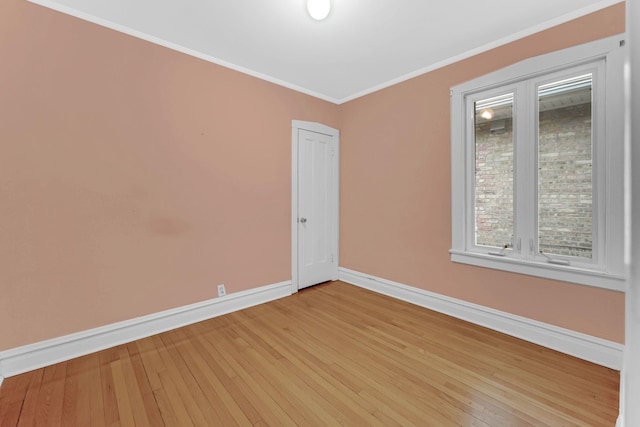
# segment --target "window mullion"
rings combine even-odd
[[[615,170],[621,170],[622,158],[615,164],[608,164],[608,154],[606,148],[607,135],[606,128],[614,129],[617,125],[606,126],[605,104],[606,100],[605,85],[605,62],[600,60],[594,73],[592,126],[593,140],[593,218],[594,222],[593,227],[594,232],[593,239],[595,247],[594,259],[599,266],[606,267],[605,259],[608,252],[612,256],[615,252],[615,247],[610,251],[606,250],[606,242],[604,236],[608,234],[611,238],[617,235],[613,232],[605,233],[606,229],[607,208],[611,206],[620,206],[620,202],[613,202],[612,198],[622,192],[616,191],[608,191],[606,187],[607,182],[617,182],[613,179],[607,180],[607,171],[611,174],[619,173]],[[615,114],[616,110],[615,106],[611,106],[610,111]],[[611,149],[610,154],[615,155],[615,151]]]
[[[528,260],[531,256],[533,237],[536,204],[534,202],[535,190],[535,164],[531,164],[535,156],[535,150],[531,142],[535,140],[535,130],[532,124],[532,119],[535,113],[531,107],[530,84],[526,81],[519,83],[517,90],[515,114],[515,147],[514,151],[515,163],[514,177],[515,183],[515,246],[519,251],[520,257]]]
[[[474,103],[470,100],[466,98],[464,108],[467,119],[464,124],[466,128],[465,133],[466,136],[465,141],[467,148],[465,151],[465,163],[467,166],[465,172],[465,189],[466,187],[465,195],[466,199],[465,204],[465,226],[467,231],[465,234],[465,244],[468,249],[475,247],[475,233],[474,206],[475,208],[474,193],[475,185],[474,183],[475,175],[473,171],[475,167],[475,152],[474,139],[475,135],[474,124]]]

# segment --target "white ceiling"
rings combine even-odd
[[[620,0],[438,0],[332,0],[332,11],[326,20],[318,22],[308,16],[304,0],[29,0],[36,3],[277,83],[332,102],[341,103],[471,55],[622,1]]]

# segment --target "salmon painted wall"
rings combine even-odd
[[[290,120],[319,121],[341,129],[341,266],[609,339],[622,342],[624,313],[622,294],[451,263],[447,252],[450,246],[449,87],[527,57],[623,31],[623,6],[616,6],[342,105],[338,106],[19,0],[0,1],[0,275],[0,351],[215,297],[217,284],[225,283],[229,293],[290,279]]]
[[[19,0],[1,0],[0,5],[0,303],[0,350],[11,348],[216,297],[216,285],[224,282],[229,293],[290,280],[291,119],[300,119],[338,126],[337,106],[186,55]]]
[[[617,292],[452,263],[448,251],[451,246],[450,146],[450,116],[449,89],[453,86],[527,58],[555,50],[624,32],[624,4],[621,3],[598,12],[522,39],[347,103],[341,106],[341,220],[340,265],[344,267],[485,306],[618,342],[624,342],[624,295]]]

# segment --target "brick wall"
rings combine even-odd
[[[490,132],[492,122],[484,122],[476,126],[476,201],[475,205],[476,215],[476,244],[481,245],[500,247],[513,244],[513,193],[513,134],[512,119],[504,119],[504,128],[496,132]]]
[[[548,110],[540,113],[539,155],[538,160],[539,223],[540,249],[546,253],[590,258],[592,243],[592,186],[591,103]],[[478,244],[499,247],[512,243],[513,223],[513,131],[511,118],[504,121],[504,130],[491,133],[491,122],[477,123],[476,128],[476,240]]]

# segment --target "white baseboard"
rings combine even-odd
[[[286,281],[249,290],[121,322],[0,352],[0,386],[5,378],[57,363],[211,318],[291,295],[291,281]],[[339,279],[355,285],[464,320],[620,371],[624,345],[584,334],[438,294],[340,267]]]
[[[0,352],[0,384],[4,377],[9,377],[81,356],[187,325],[236,311],[291,295],[291,281],[287,281],[230,294],[224,297],[217,298],[92,329]]]
[[[344,268],[339,267],[339,280],[408,302],[482,326],[555,350],[607,367],[617,370],[621,370],[624,345],[560,327],[493,309],[431,292]]]

